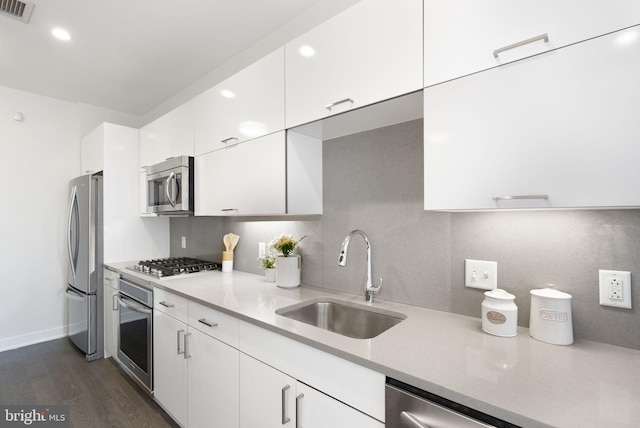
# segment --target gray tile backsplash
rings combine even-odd
[[[171,219],[171,255],[220,260],[223,234],[233,232],[241,237],[235,252],[234,269],[261,274],[257,259],[258,241],[266,242],[282,233],[290,233],[296,238],[306,235],[299,248],[303,258],[302,283],[362,295],[366,276],[366,255],[364,242],[356,236],[350,245],[348,265],[342,269],[336,264],[342,241],[350,229],[362,229],[369,235],[372,247],[374,285],[381,275],[384,279],[382,292],[378,298],[476,317],[480,317],[483,291],[464,287],[464,258],[498,261],[498,286],[514,294],[519,311],[519,325],[529,326],[529,290],[553,283],[558,289],[571,293],[575,337],[640,349],[640,292],[632,289],[634,310],[603,307],[598,304],[598,269],[626,270],[632,272],[632,281],[640,277],[640,210],[610,210],[456,213],[427,212],[423,211],[423,162],[422,119],[326,141],[323,145],[324,211],[322,216],[240,217],[196,217]],[[180,248],[181,236],[187,236],[187,249]]]

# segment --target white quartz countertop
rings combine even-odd
[[[488,335],[481,331],[481,319],[380,300],[374,302],[372,306],[405,314],[407,319],[371,340],[353,339],[277,315],[277,309],[319,297],[333,297],[364,305],[364,297],[305,286],[292,289],[280,289],[260,276],[236,271],[231,273],[213,272],[154,280],[123,268],[134,263],[109,263],[110,267],[148,281],[154,286],[179,294],[246,321],[364,366],[401,381],[523,427],[637,427],[640,421],[640,351],[595,342],[578,340],[571,346],[560,346],[543,343],[530,337],[526,328],[519,327],[517,337],[505,338]]]

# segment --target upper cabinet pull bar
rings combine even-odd
[[[228,138],[220,141],[224,144],[228,146],[226,147],[232,146],[236,146],[234,145],[238,144],[238,138],[234,137],[229,137],[231,138]],[[228,145],[229,142],[233,141],[234,139],[235,141],[232,145]]]
[[[506,195],[504,196],[493,196],[492,199],[496,201],[505,200],[514,200],[521,199],[519,200],[536,199],[540,199],[547,200],[549,199],[549,195]]]
[[[326,105],[325,108],[329,110],[330,110],[334,107],[340,104],[347,103],[345,102],[350,102],[352,105],[354,102],[354,100],[350,98],[348,98]]]
[[[538,41],[542,40],[546,43],[550,40],[547,33],[541,35],[524,40],[504,47],[494,50],[493,54],[494,58],[498,58],[498,55],[503,52],[519,47]]]

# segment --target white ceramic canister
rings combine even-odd
[[[514,301],[515,296],[501,289],[495,289],[490,291],[485,292],[485,298],[482,304],[482,330],[493,335],[505,337],[512,337],[517,335],[517,307]]]
[[[529,331],[531,337],[544,342],[557,345],[569,345],[573,343],[573,336],[571,302],[572,297],[570,294],[551,288],[531,290],[530,326]]]

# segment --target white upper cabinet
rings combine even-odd
[[[286,150],[285,131],[275,133],[246,142],[232,145],[224,149],[197,156],[195,160],[195,214],[214,216],[286,214]]]
[[[140,129],[140,167],[152,165],[163,161],[170,157],[185,156],[194,156],[194,108],[195,100],[191,100],[145,126]]]
[[[231,145],[269,134],[284,129],[284,46],[232,76],[199,96],[195,100],[195,154],[199,155]]]
[[[424,83],[426,87],[533,55],[628,27],[640,23],[640,2],[633,0],[594,1],[572,0],[555,1],[551,0],[523,0],[519,1],[501,0],[424,0]]]
[[[81,174],[91,174],[104,170],[104,152],[105,148],[104,143],[104,124],[102,124],[81,139]]]
[[[545,208],[640,207],[640,170],[637,165],[640,154],[638,139],[640,132],[640,87],[637,82],[640,71],[640,27],[634,27],[557,50],[425,89],[424,102],[425,210],[465,210],[507,208]]]
[[[398,2],[383,0],[363,0],[353,6],[285,45],[286,107],[286,128],[292,127],[350,109],[356,108],[417,90],[423,88],[422,0],[405,0]]]

